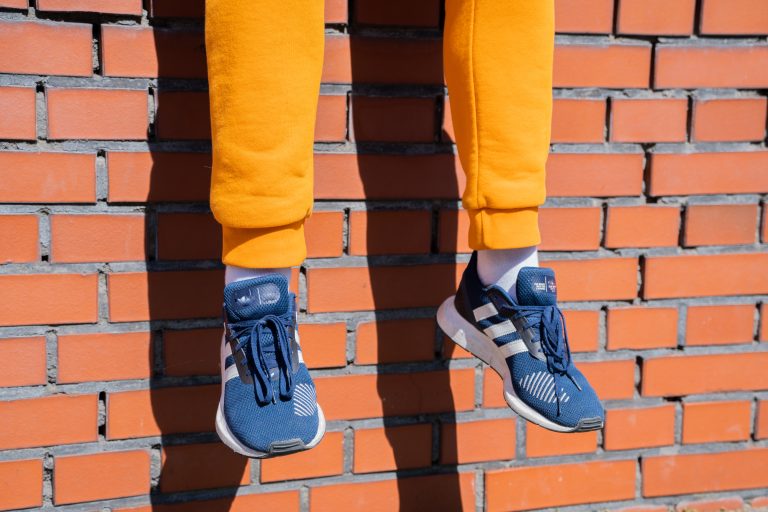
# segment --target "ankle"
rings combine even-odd
[[[495,284],[506,290],[513,299],[517,300],[515,289],[518,274],[523,267],[539,267],[537,246],[530,246],[521,248],[493,250],[477,250],[477,267],[480,280],[486,286]]]
[[[291,276],[291,268],[248,268],[226,265],[225,272],[225,285],[229,284],[233,282],[262,276],[270,274],[277,273],[284,275],[290,284]]]

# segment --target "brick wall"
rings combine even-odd
[[[548,166],[548,202],[541,216],[544,261],[556,269],[575,356],[609,408],[606,431],[561,436],[524,423],[505,408],[498,379],[441,336],[432,320],[436,305],[451,292],[467,259],[466,220],[456,204],[464,180],[451,149],[450,107],[442,81],[439,0],[327,0],[326,59],[316,135],[316,212],[308,224],[309,261],[293,276],[301,297],[303,345],[330,423],[325,440],[311,452],[259,462],[235,456],[217,442],[212,426],[218,391],[219,308],[222,283],[219,230],[207,207],[210,149],[200,0],[0,0],[0,422],[0,510],[35,507],[72,511],[383,510],[521,510],[544,508],[664,510],[676,506],[702,510],[768,506],[768,260],[766,105],[768,82],[768,3],[756,0],[558,0],[553,151]]]

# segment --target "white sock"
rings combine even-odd
[[[291,279],[291,268],[246,268],[229,265],[226,265],[225,274],[225,285],[233,282],[262,276],[274,273],[279,273],[285,276],[290,286]]]
[[[496,284],[505,289],[513,299],[517,300],[515,287],[519,271],[524,267],[528,266],[539,267],[537,246],[499,250],[477,250],[477,265],[479,277],[482,283],[487,286]]]

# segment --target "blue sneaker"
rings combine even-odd
[[[505,400],[514,411],[524,418],[545,428],[559,432],[577,432],[601,429],[604,424],[604,410],[596,394],[584,376],[571,361],[563,315],[556,303],[556,287],[553,269],[525,266],[519,273],[516,286],[517,302],[501,287],[494,285],[486,287],[481,282],[477,272],[476,253],[474,253],[464,273],[456,295],[447,299],[438,310],[437,319],[441,329],[459,345],[492,367],[503,379]]]
[[[216,417],[216,430],[221,440],[234,451],[248,457],[259,458],[284,454],[311,448],[319,443],[325,432],[325,419],[316,399],[315,388],[302,357],[296,326],[295,294],[289,293],[287,279],[278,273],[229,283],[224,290],[224,304],[225,332],[221,350],[222,390]]]

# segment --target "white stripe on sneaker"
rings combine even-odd
[[[504,320],[503,322],[496,324],[492,325],[482,331],[490,338],[494,339],[516,332],[516,329],[510,320]]]
[[[516,354],[526,352],[528,351],[527,347],[522,340],[516,340],[509,343],[503,345],[499,347],[499,350],[505,359]]]
[[[476,321],[480,321],[488,318],[497,314],[498,312],[493,303],[489,303],[478,307],[473,310],[473,313]]]

